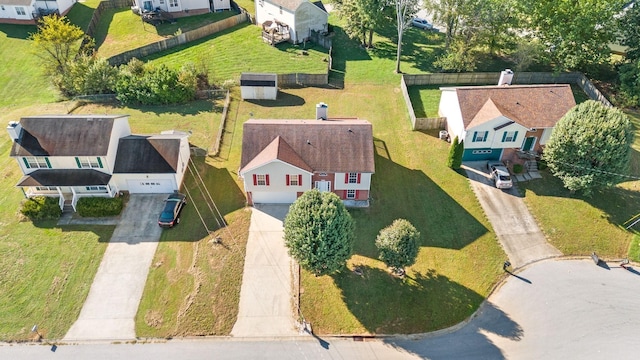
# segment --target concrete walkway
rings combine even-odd
[[[78,319],[64,337],[64,341],[81,340],[124,340],[135,339],[135,331],[134,320],[146,281],[150,265],[154,256],[162,229],[157,226],[157,216],[161,212],[166,194],[154,194],[152,195],[131,195],[128,203],[122,214],[106,250]]]
[[[504,190],[496,189],[486,170],[486,162],[465,162],[463,166],[470,181],[471,186],[511,263],[514,268],[518,268],[535,261],[562,255],[559,251],[549,244],[523,200],[518,194],[517,189]]]
[[[293,263],[287,252],[283,239],[283,221],[289,209],[289,205],[261,205],[253,207],[247,244],[243,276],[241,288],[238,318],[230,335],[238,337],[293,336],[299,332],[295,327],[292,290],[292,267]]]

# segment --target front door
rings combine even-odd
[[[523,151],[532,151],[534,147],[536,138],[534,137],[527,137],[522,148]]]
[[[331,191],[331,183],[332,182],[323,180],[321,181],[315,181],[315,188],[319,190],[321,192],[327,192]]]

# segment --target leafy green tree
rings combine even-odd
[[[36,50],[36,55],[44,61],[46,67],[46,71],[50,73],[61,73],[65,74],[69,63],[81,52],[82,41],[85,37],[84,31],[79,27],[70,23],[67,18],[53,14],[42,18],[39,22],[37,32],[30,35],[30,37]]]
[[[628,117],[618,109],[604,106],[600,102],[589,100],[573,108],[557,123],[551,136],[545,148],[543,157],[552,173],[563,181],[565,187],[572,191],[583,191],[586,196],[595,188],[611,187],[625,179],[629,164],[633,137],[633,127]]]
[[[318,276],[332,273],[342,268],[351,255],[354,235],[354,223],[349,213],[342,202],[336,194],[329,192],[321,192],[315,189],[306,192],[293,203],[284,221],[284,240],[290,254],[303,268],[312,272]]]
[[[118,69],[110,65],[106,59],[97,57],[93,55],[86,55],[82,54],[67,64],[67,72],[53,75],[52,80],[55,86],[66,96],[113,93],[118,77]]]
[[[620,65],[618,72],[620,85],[619,90],[619,94],[615,97],[619,105],[624,106],[635,107],[640,106],[640,59],[633,60],[634,61]]]
[[[433,0],[424,2],[425,9],[433,16],[433,22],[444,25],[445,31],[445,46],[448,49],[457,35],[465,28],[474,27],[471,25],[476,23],[475,19],[478,14],[477,8],[478,0]]]
[[[449,152],[447,163],[447,167],[454,169],[459,169],[462,164],[462,158],[464,150],[464,143],[459,141],[458,136],[455,136],[453,141],[450,147]]]
[[[351,38],[358,39],[363,46],[373,47],[373,35],[374,31],[387,24],[389,19],[390,7],[388,2],[384,0],[340,0],[334,1],[340,17],[345,20],[344,30]]]
[[[550,59],[557,70],[577,70],[588,71],[594,65],[609,62],[610,52],[608,45],[614,38],[617,30],[616,21],[614,15],[618,13],[626,0],[611,0],[607,1],[595,0],[522,0],[523,5],[528,9],[526,18],[528,22],[527,28],[534,33],[549,50]]]
[[[468,32],[468,37],[464,39],[460,35],[455,38],[445,53],[440,56],[434,61],[433,65],[440,68],[444,72],[471,72],[475,70],[477,61],[479,54],[477,50],[473,47],[471,42],[473,34]]]
[[[401,62],[402,46],[402,40],[404,32],[409,26],[411,19],[416,13],[418,9],[418,0],[392,0],[395,7],[397,37],[397,47],[396,66],[395,73],[401,73],[400,62]]]
[[[420,234],[410,222],[404,219],[396,219],[391,225],[381,230],[375,241],[376,246],[379,251],[379,258],[394,270],[400,273],[404,273],[404,268],[415,263],[419,250]]]
[[[619,28],[618,33],[620,36],[621,44],[629,47],[626,54],[626,58],[632,61],[640,59],[640,7],[637,3],[630,7],[629,7],[619,19]]]
[[[190,65],[186,65],[179,71],[171,69],[163,65],[156,66],[147,64],[141,65],[137,60],[133,60],[128,64],[120,67],[120,75],[116,84],[117,99],[122,102],[128,104],[139,104],[148,105],[184,103],[193,99],[195,95],[197,84],[197,74],[194,66]]]

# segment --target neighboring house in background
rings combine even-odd
[[[33,24],[37,18],[53,13],[58,13],[65,16],[71,8],[78,0],[51,0],[47,1],[39,0],[0,0],[0,23]]]
[[[249,204],[268,203],[293,203],[303,192],[315,188],[321,191],[335,192],[348,206],[368,206],[369,200],[371,177],[375,171],[372,126],[367,120],[347,119],[305,120],[264,120],[250,119],[243,126],[242,154],[240,171]]]
[[[324,6],[321,1],[311,2],[307,0],[255,0],[256,24],[260,25],[268,21],[278,24],[283,24],[288,26],[289,38],[292,43],[296,44],[302,42],[310,37],[311,30],[322,32],[328,31],[328,14]]]
[[[502,160],[517,161],[519,154],[540,153],[550,137],[556,123],[576,104],[570,85],[566,84],[550,85],[504,85],[494,86],[443,87],[439,107],[439,115],[447,118],[447,130],[451,138],[457,137],[464,142],[463,161],[486,160]]]
[[[213,11],[231,10],[230,0],[133,0],[133,7],[138,9],[137,11],[141,13],[146,12],[153,11],[157,9],[170,13],[174,17],[182,17],[201,14]]]
[[[128,116],[118,115],[63,115],[24,117],[18,122],[10,122],[7,129],[13,141],[10,156],[16,160],[24,176],[20,180],[17,185],[22,188],[26,197],[41,196],[51,196],[60,197],[60,206],[71,205],[74,209],[79,198],[85,196],[114,197],[120,190],[132,193],[171,193],[180,189],[189,159],[190,152],[187,133],[169,131],[158,135],[132,135],[128,122]]]

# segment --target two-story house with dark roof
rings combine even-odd
[[[132,135],[128,122],[128,115],[55,115],[23,117],[19,122],[10,122],[7,129],[13,141],[10,156],[16,160],[23,176],[16,185],[24,191],[26,197],[41,196],[59,196],[61,209],[66,202],[74,208],[79,198],[85,196],[114,197],[120,190],[132,193],[172,193],[180,188],[189,159],[188,134],[180,132],[171,132],[155,135]]]

